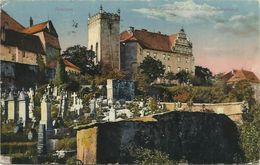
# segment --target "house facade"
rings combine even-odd
[[[131,26],[130,29],[121,33],[120,38],[120,44],[121,66],[121,70],[133,74],[137,73],[138,65],[144,60],[146,56],[150,56],[157,60],[161,61],[165,67],[166,72],[170,72],[177,73],[182,70],[189,72],[194,73],[194,57],[192,51],[192,44],[187,37],[185,33],[183,28],[178,32],[180,33],[170,35],[162,34],[159,32],[156,33],[147,31],[146,29],[138,30]]]
[[[56,57],[60,55],[60,46],[59,42],[58,35],[51,21],[47,21],[33,26],[33,21],[30,17],[30,27],[25,27],[18,22],[7,13],[3,10],[1,10],[1,49],[0,53],[1,71],[1,85],[4,87],[16,86],[16,87],[36,84],[37,68],[38,64],[37,61],[37,57],[41,57],[43,61],[46,65],[48,70],[46,74],[49,80],[54,77],[54,71],[56,64]]]

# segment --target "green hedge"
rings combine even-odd
[[[1,146],[1,154],[13,154],[26,153],[30,152],[34,153],[34,151],[37,147],[37,142],[13,142],[9,143],[1,143],[0,148]]]

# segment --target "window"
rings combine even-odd
[[[93,51],[93,46],[92,44],[90,49]]]
[[[154,52],[153,57],[156,58],[157,54],[155,53]]]
[[[150,54],[149,50],[148,52],[147,50],[147,56],[151,55]]]
[[[25,51],[22,51],[22,56],[25,57]]]
[[[168,60],[170,60],[170,55],[168,53]]]
[[[9,53],[11,53],[11,47],[9,47]]]
[[[166,54],[163,54],[163,59],[166,60]]]
[[[98,62],[99,61],[98,56],[98,43],[96,43],[96,47],[95,51],[96,55],[96,62]]]
[[[181,68],[179,66],[177,69],[177,72],[180,72]]]
[[[12,55],[12,61],[16,60],[15,59],[15,55],[13,53]]]

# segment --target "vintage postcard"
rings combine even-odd
[[[92,0],[0,0],[1,10],[0,78],[1,117],[0,164],[180,164],[207,164],[260,163],[260,8],[260,0]]]

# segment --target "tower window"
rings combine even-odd
[[[90,49],[93,51],[93,46],[92,44]]]
[[[151,55],[150,54],[149,50],[148,52],[147,50],[147,56]]]
[[[96,52],[96,61],[97,63],[99,59],[98,58],[98,41],[96,44],[95,54]]]

